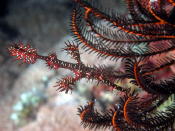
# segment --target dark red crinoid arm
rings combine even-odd
[[[75,0],[77,7],[73,11],[71,28],[76,41],[80,44],[88,51],[97,53],[101,57],[108,58],[108,57],[114,60],[123,59],[125,63],[125,73],[121,74],[132,81],[129,81],[150,94],[157,96],[147,101],[142,101],[140,97],[129,95],[123,100],[123,104],[119,103],[122,106],[120,110],[116,110],[112,113],[111,122],[111,126],[117,130],[162,130],[167,128],[172,125],[174,114],[174,100],[165,112],[158,111],[153,113],[152,111],[157,109],[161,104],[167,100],[166,98],[175,93],[175,76],[172,71],[168,77],[159,79],[160,74],[168,69],[175,64],[174,60],[175,38],[174,34],[175,24],[171,19],[175,17],[173,12],[174,10],[174,1],[170,0],[165,1],[161,0],[152,1],[150,0],[125,0],[128,6],[129,16],[121,16],[111,11],[107,12],[90,1],[80,0]],[[145,50],[141,48],[134,51],[132,47],[138,47],[145,42]],[[107,24],[101,24],[100,21],[109,23]],[[168,12],[166,6],[170,7]],[[149,97],[145,95],[145,100]],[[156,62],[152,63],[154,59]],[[81,111],[86,112],[87,110]]]

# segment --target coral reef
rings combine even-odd
[[[175,89],[175,75],[173,71],[174,62],[175,26],[175,2],[172,0],[125,0],[128,8],[128,14],[122,15],[119,14],[115,11],[103,9],[95,0],[74,0],[75,5],[74,6],[71,17],[71,30],[74,40],[75,41],[66,41],[64,50],[76,61],[74,63],[69,62],[58,59],[56,53],[51,53],[46,56],[38,54],[38,50],[22,43],[16,43],[10,46],[8,49],[11,56],[16,56],[16,59],[22,61],[22,63],[32,64],[36,63],[38,59],[43,60],[50,69],[57,70],[61,68],[67,69],[74,73],[73,75],[69,75],[59,80],[55,86],[58,91],[67,93],[72,91],[74,89],[75,83],[83,78],[90,80],[95,80],[100,83],[113,90],[117,90],[116,96],[117,94],[120,98],[112,107],[104,112],[99,112],[95,107],[95,97],[85,105],[78,108],[78,112],[84,128],[89,127],[90,129],[109,128],[119,131],[121,130],[126,131],[148,131],[173,130],[173,126],[175,115],[175,101],[174,97]],[[97,56],[102,58],[117,61],[121,60],[121,66],[118,70],[101,65],[99,66],[90,66],[86,65],[81,61],[80,48],[89,53],[96,53]],[[126,81],[136,86],[136,88],[128,87]],[[118,84],[118,82],[125,82],[125,85]]]

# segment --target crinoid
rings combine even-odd
[[[36,50],[27,45],[21,44],[15,44],[8,48],[9,51],[12,56],[16,56],[18,60],[22,59],[24,63],[34,64],[38,58],[39,59],[44,60],[51,69],[55,69],[63,68],[71,70],[74,74],[74,76],[68,76],[57,82],[58,90],[68,92],[73,90],[73,84],[83,78],[92,79],[111,87],[119,92],[120,99],[118,103],[114,105],[111,109],[101,113],[94,108],[95,101],[90,101],[87,105],[79,107],[78,110],[83,125],[91,129],[106,128],[112,128],[118,131],[150,131],[173,130],[173,125],[175,117],[175,101],[174,97],[175,89],[175,75],[172,69],[175,63],[174,55],[175,45],[175,0],[125,0],[128,10],[128,14],[122,16],[117,12],[104,9],[97,4],[95,0],[74,0],[75,5],[72,12],[71,21],[71,30],[74,40],[74,42],[67,41],[64,50],[70,54],[72,58],[76,60],[76,63],[71,63],[59,60],[54,53],[44,56],[39,55]],[[117,72],[104,67],[90,67],[83,64],[80,58],[79,47],[90,53],[93,52],[105,59],[109,58],[112,60],[117,61],[121,59],[124,66],[124,72]],[[130,83],[134,84],[139,88],[132,93],[128,88],[116,84],[117,80],[121,81],[125,79],[128,79]]]

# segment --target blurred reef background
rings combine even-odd
[[[56,92],[56,88],[52,87],[55,85],[59,78],[70,73],[64,70],[54,71],[49,70],[44,63],[45,62],[39,61],[33,65],[20,64],[19,62],[14,61],[12,57],[10,57],[7,51],[7,47],[11,44],[17,42],[30,43],[33,47],[37,48],[40,54],[47,54],[50,52],[56,52],[59,58],[67,61],[71,61],[70,57],[65,53],[62,50],[65,41],[71,40],[69,22],[71,10],[73,6],[72,0],[1,0],[0,3],[0,131],[54,131],[89,131],[88,129],[84,129],[80,124],[80,118],[76,115],[78,105],[82,104],[84,105],[92,96],[96,96],[99,104],[102,109],[105,108],[106,102],[109,103],[115,99],[110,91],[100,92],[105,87],[96,88],[95,84],[88,82],[85,80],[80,81],[75,88],[72,94],[67,94]],[[108,63],[110,67],[115,65],[114,62],[106,60],[99,60],[92,54],[82,53],[81,57],[84,63],[91,65],[96,64],[104,64]],[[126,6],[125,8],[120,0],[99,0],[105,7],[109,7],[123,12],[126,11]]]

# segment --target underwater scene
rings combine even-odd
[[[0,105],[0,131],[95,131],[175,131],[175,0],[1,0],[0,3]]]

